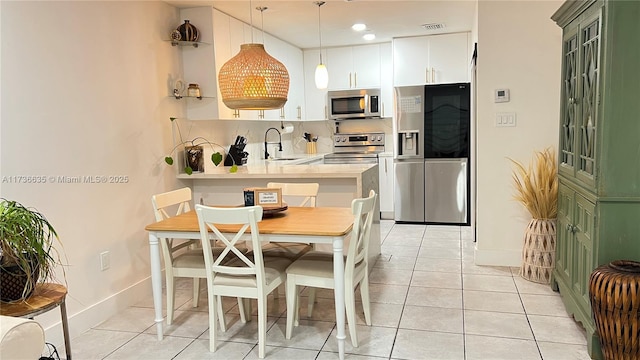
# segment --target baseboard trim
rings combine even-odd
[[[476,265],[495,266],[499,266],[520,267],[522,259],[521,256],[521,250],[490,250],[478,249],[476,246],[474,253],[474,261]]]
[[[93,327],[105,321],[119,312],[140,301],[140,299],[149,298],[152,296],[151,278],[148,277],[140,281],[72,315],[68,313],[69,335],[71,339],[75,338]],[[46,316],[48,320],[55,318],[57,321],[51,325],[45,328],[45,336],[46,342],[54,344],[59,352],[64,351],[64,340],[59,309],[54,309],[40,316],[44,318]],[[73,341],[70,348],[73,355]],[[39,322],[39,316],[34,319]],[[66,311],[70,312],[68,306]]]

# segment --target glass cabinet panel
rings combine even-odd
[[[577,74],[578,42],[576,32],[564,42],[564,59],[563,100],[564,106],[561,121],[561,132],[560,136],[561,156],[560,160],[562,165],[572,168],[575,166],[575,135],[576,113],[577,105],[576,101],[578,82]]]
[[[595,144],[596,126],[598,93],[599,65],[600,21],[599,17],[587,25],[583,27],[581,31],[582,48],[581,65],[582,96],[580,116],[580,144],[579,148],[580,160],[578,170],[593,178],[595,170]]]

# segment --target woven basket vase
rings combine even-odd
[[[590,274],[589,292],[592,311],[604,358],[608,360],[618,359],[625,360],[640,359],[640,262],[624,260],[617,260],[597,268]]]
[[[556,233],[556,219],[532,219],[527,226],[524,237],[524,242],[522,254],[522,265],[520,271],[520,276],[527,280],[538,283],[549,284],[551,276],[555,263]]]

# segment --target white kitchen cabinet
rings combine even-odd
[[[327,96],[327,89],[317,89],[315,83],[315,71],[320,59],[320,50],[303,50],[304,68],[304,86],[305,106],[303,110],[305,120],[309,121],[324,120],[328,119]],[[323,63],[326,58],[326,53],[323,49]],[[329,73],[329,77],[331,78],[331,73]]]
[[[304,75],[303,54],[302,50],[290,44],[268,34],[264,34],[264,44],[266,52],[285,65],[289,74],[290,83],[287,101],[282,109],[268,110],[264,112],[264,119],[273,120],[302,120],[302,114],[304,102],[305,87],[304,82]],[[262,40],[262,35],[259,39]]]
[[[393,82],[395,86],[465,82],[469,82],[470,45],[469,47],[470,36],[469,32],[457,33],[415,37],[399,38],[393,40],[393,66],[394,74]]]
[[[329,81],[328,88],[334,90],[364,88],[380,88],[380,45],[376,44],[359,46],[331,48],[327,49],[326,63],[329,74]]]
[[[392,49],[391,42],[380,44],[380,78],[381,100],[381,117],[392,117],[394,109],[393,98],[393,72]]]
[[[394,219],[394,190],[393,155],[389,152],[384,154],[379,154],[379,191],[380,213],[381,219]]]
[[[229,119],[246,120],[257,120],[261,119],[278,120],[298,120],[302,118],[302,114],[304,99],[304,70],[302,54],[302,50],[268,34],[264,34],[264,45],[268,53],[286,66],[290,77],[290,84],[288,100],[283,109],[263,111],[253,110],[233,110],[224,105],[217,83],[220,68],[230,59],[239,53],[241,45],[249,43],[263,43],[263,35],[261,31],[253,28],[249,25],[210,7],[199,7],[181,10],[181,17],[189,20],[200,30],[200,40],[204,43],[198,47],[182,46],[183,68],[184,83],[199,83],[203,100],[187,99],[187,119],[194,120]]]

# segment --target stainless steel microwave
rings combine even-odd
[[[381,93],[379,88],[375,89],[356,89],[348,90],[328,91],[328,97],[329,115],[331,119],[352,119],[377,118],[381,118]]]

